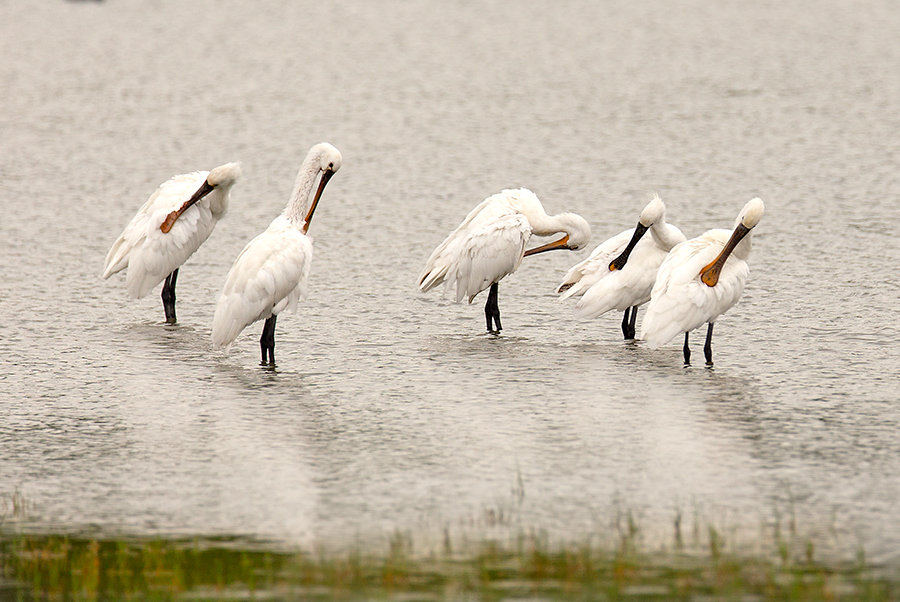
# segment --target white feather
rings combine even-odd
[[[299,301],[306,299],[313,248],[310,238],[302,233],[283,216],[278,216],[266,230],[248,243],[238,256],[229,272],[221,295],[218,300],[213,320],[212,337],[215,346],[228,346],[248,326],[257,321],[266,319],[285,310],[295,311]]]

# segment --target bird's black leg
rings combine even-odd
[[[498,303],[498,283],[494,282],[491,286],[489,292],[487,301],[485,305],[485,314],[488,333],[498,334],[502,329],[500,319],[500,315]],[[492,327],[496,323],[496,330]]]
[[[709,323],[708,327],[706,340],[704,348],[704,352],[706,360],[706,364],[710,366],[713,365],[712,356],[712,347],[711,343],[713,330],[713,323]]]
[[[689,332],[685,332],[684,348],[683,349],[684,357],[684,361],[685,365],[690,365],[690,357],[691,353],[690,351],[688,342],[689,338]]]
[[[636,332],[636,318],[638,310],[637,306],[625,310],[622,325],[622,329],[625,340],[634,340]]]
[[[274,334],[277,316],[273,315],[270,318],[266,319],[260,340],[261,354],[261,365],[266,365],[275,366],[274,354],[275,338]]]
[[[175,302],[175,288],[178,272],[177,267],[166,279],[163,286],[161,296],[164,308],[167,323],[176,323]]]

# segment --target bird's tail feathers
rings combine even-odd
[[[418,289],[422,292],[426,292],[430,290],[443,282],[448,269],[446,265],[441,267],[432,267],[430,270],[426,269],[420,276],[418,282]]]
[[[557,287],[556,292],[561,296],[557,299],[561,302],[567,299],[583,294],[586,288],[586,287],[579,282],[565,282]]]
[[[100,278],[107,279],[112,275],[120,271],[128,266],[128,261],[129,253],[121,251],[124,240],[119,238],[110,249],[106,257],[104,267]]]
[[[673,339],[679,332],[678,325],[669,325],[657,328],[652,315],[649,314],[644,317],[639,337],[650,349],[655,350],[665,345]]]

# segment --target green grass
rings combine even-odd
[[[438,539],[437,550],[415,551],[411,534],[394,532],[382,550],[323,551],[284,551],[241,540],[204,538],[190,539],[97,538],[55,534],[28,534],[13,527],[28,511],[25,501],[19,493],[0,496],[0,601],[65,601],[348,600],[501,602],[510,600],[661,601],[895,601],[900,600],[900,576],[896,568],[870,566],[860,550],[851,562],[817,560],[813,540],[800,538],[792,518],[748,551],[734,535],[702,523],[695,515],[691,529],[683,529],[681,512],[675,514],[671,539],[666,545],[648,546],[635,519],[628,511],[613,518],[609,532],[578,543],[552,543],[545,532],[523,532],[492,512],[483,534],[452,537],[448,529]],[[492,525],[508,533],[501,539],[488,536]]]
[[[332,555],[240,549],[227,540],[110,540],[52,535],[0,534],[0,597],[23,600],[404,600],[474,600],[495,601],[524,598],[554,600],[900,600],[899,582],[857,562],[853,566],[827,565],[810,560],[784,561],[775,550],[772,557],[743,557],[717,549],[721,535],[710,533],[706,552],[642,552],[627,534],[610,550],[592,546],[550,547],[542,536],[522,536],[510,546],[486,541],[462,551],[419,556],[410,552],[407,538],[397,533],[382,554],[345,553]]]

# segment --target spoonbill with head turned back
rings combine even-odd
[[[614,309],[623,312],[622,330],[625,340],[634,339],[638,306],[648,301],[660,265],[667,254],[675,245],[685,240],[684,234],[675,226],[666,222],[666,208],[659,196],[655,195],[642,211],[636,227],[622,232],[597,246],[588,258],[572,267],[565,276],[556,292],[562,293],[561,300],[578,295],[582,296],[576,304],[574,315],[579,318],[594,318]],[[643,236],[648,230],[652,233],[650,239]]]
[[[689,332],[707,322],[708,328],[704,351],[707,364],[712,365],[712,348],[711,343],[713,328],[716,319],[737,303],[742,293],[749,271],[747,261],[751,248],[751,231],[759,222],[764,212],[764,203],[758,198],[754,198],[745,205],[738,216],[733,231],[722,229],[709,230],[700,236],[675,246],[660,266],[646,314],[642,324],[641,337],[653,349],[659,348],[681,332],[685,333],[683,354],[686,365],[690,363]]]
[[[498,305],[498,284],[501,279],[517,270],[523,257],[555,249],[581,249],[589,242],[591,233],[589,224],[578,214],[566,213],[550,216],[544,210],[538,197],[528,189],[512,189],[503,191],[488,198],[471,211],[463,221],[431,254],[418,280],[418,287],[423,293],[442,283],[449,289],[455,287],[455,298],[458,303],[465,297],[470,304],[477,294],[490,287],[485,307],[485,314],[488,332],[497,334],[502,330]],[[525,251],[525,247],[532,235],[549,236],[557,233],[565,233],[562,237],[545,245]]]
[[[213,320],[212,333],[213,344],[219,347],[229,346],[248,325],[260,320],[266,320],[260,341],[262,365],[274,366],[274,334],[277,315],[286,309],[295,311],[298,301],[306,298],[308,277],[312,256],[312,243],[306,233],[325,186],[341,165],[342,156],[335,147],[327,143],[319,143],[311,148],[301,165],[289,202],[281,215],[273,220],[266,230],[248,243],[237,257],[227,276],[222,293],[218,300]]]
[[[127,267],[126,290],[129,298],[142,298],[159,283],[165,280],[161,294],[167,323],[176,322],[175,305],[175,287],[178,270],[209,236],[217,223],[226,213],[230,199],[230,190],[241,174],[240,163],[227,163],[208,172],[202,171],[175,176],[161,185],[138,211],[109,250],[101,276],[105,279]]]

